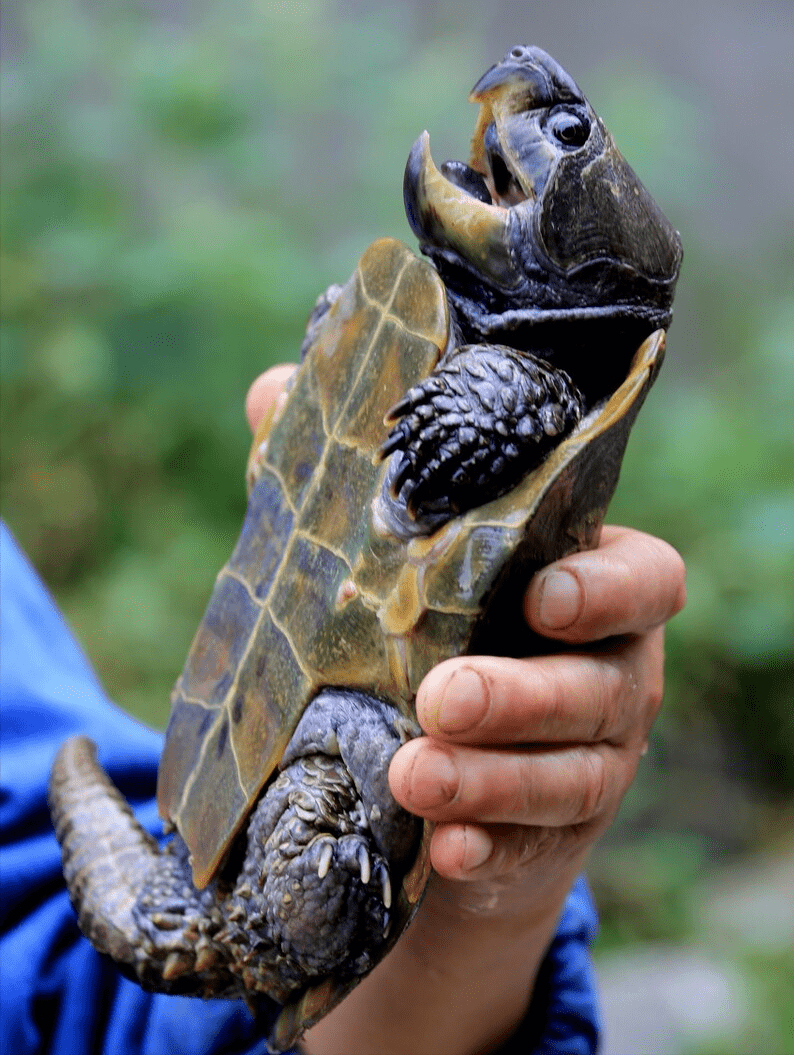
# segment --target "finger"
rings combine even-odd
[[[679,611],[685,603],[685,569],[682,559],[675,549],[660,539],[628,528],[604,527],[599,548],[566,557],[538,573],[531,582],[525,598],[525,615],[531,627],[546,636],[573,643],[594,641],[616,635],[642,633],[665,622]]]
[[[437,824],[431,839],[430,854],[432,867],[442,877],[455,880],[488,880],[512,873],[545,854],[554,853],[564,835],[564,830],[518,826],[485,827],[478,824],[466,823]]]
[[[587,824],[615,809],[632,778],[636,767],[635,755],[604,744],[538,750],[500,751],[442,743],[422,736],[403,746],[393,757],[389,772],[390,786],[397,801],[410,812],[438,823],[469,821],[480,825],[495,824],[558,827]]]
[[[419,721],[427,735],[446,741],[469,744],[568,743],[622,742],[628,738],[646,736],[662,702],[664,661],[663,630],[659,628],[649,634],[617,641],[598,652],[555,655],[521,660],[498,657],[461,657],[446,661],[429,672],[418,689],[416,707]]]
[[[478,887],[478,883],[508,877],[514,881],[528,865],[533,869],[535,886],[558,885],[561,853],[567,868],[585,853],[599,829],[577,829],[512,825],[486,826],[470,823],[437,824],[433,832],[430,847],[430,860],[435,871],[442,878],[475,883],[464,903],[470,912],[488,911],[493,905],[496,896],[503,905],[510,894],[509,887]],[[527,884],[521,881],[516,889],[521,904],[527,905]],[[580,870],[582,862],[574,867],[575,873]]]
[[[257,427],[267,411],[280,395],[286,382],[291,375],[295,368],[294,364],[281,364],[268,370],[257,378],[250,387],[246,396],[245,407],[247,419],[252,433],[256,432]]]

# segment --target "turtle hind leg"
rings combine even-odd
[[[415,732],[395,708],[361,693],[325,689],[307,708],[285,754],[282,771],[261,800],[250,823],[244,874],[247,886],[262,891],[250,905],[254,929],[264,931],[279,949],[278,975],[297,987],[327,975],[356,976],[366,973],[378,960],[391,924],[392,888],[412,859],[420,835],[421,823],[397,806],[388,790],[387,771],[391,756],[406,736]]]

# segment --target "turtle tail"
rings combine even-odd
[[[57,753],[51,772],[48,797],[53,824],[62,850],[64,875],[81,930],[98,950],[109,955],[119,964],[134,966],[137,926],[132,914],[138,895],[160,853],[157,841],[139,825],[128,804],[97,761],[95,744],[84,736],[77,736],[64,743]]]
[[[151,991],[204,995],[224,995],[240,986],[229,974],[221,946],[211,940],[211,932],[221,928],[220,914],[211,907],[212,892],[197,892],[191,881],[187,850],[180,838],[163,847],[139,824],[127,802],[96,760],[95,743],[80,735],[67,741],[57,753],[50,776],[49,803],[56,834],[62,849],[64,875],[81,930],[99,952],[109,955],[124,974]]]

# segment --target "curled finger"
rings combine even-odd
[[[436,823],[460,822],[558,827],[586,824],[611,816],[635,773],[633,755],[605,744],[564,746],[539,749],[496,750],[440,743],[429,738],[419,738],[402,747],[393,758],[389,772],[391,790],[398,802],[410,811]]]
[[[571,643],[593,642],[612,636],[643,633],[664,623],[679,611],[685,603],[685,570],[683,562],[676,550],[661,539],[628,528],[604,527],[598,548],[577,553],[556,562],[537,574],[529,585],[525,600],[525,614],[530,626],[541,634]]]
[[[501,657],[461,657],[441,663],[426,676],[417,695],[417,716],[425,732],[435,738],[457,743],[503,745],[522,743],[618,743],[647,733],[661,703],[663,684],[663,631],[658,629],[646,635],[615,641],[593,652],[576,652],[519,660]]]
[[[280,364],[269,369],[259,376],[251,385],[246,396],[245,407],[247,419],[252,433],[255,433],[265,415],[281,396],[286,382],[296,367],[292,364]]]
[[[451,823],[437,826],[433,834],[430,851],[432,866],[439,875],[447,879],[473,882],[490,881],[515,874],[542,858],[557,853],[561,844],[567,837],[567,832],[561,829],[512,825],[486,826],[470,823],[463,824]],[[495,892],[488,891],[492,898]]]

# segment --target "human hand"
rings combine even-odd
[[[257,427],[271,408],[281,399],[286,398],[284,391],[285,384],[296,368],[294,364],[280,364],[271,368],[256,378],[249,388],[245,402],[246,415],[251,432],[256,433]]]
[[[431,845],[431,861],[439,876],[472,884],[447,883],[444,895],[465,909],[510,909],[512,904],[555,904],[581,869],[590,847],[610,823],[632,781],[663,698],[663,625],[685,602],[685,570],[679,554],[663,541],[627,528],[604,527],[598,548],[566,557],[535,575],[525,595],[525,615],[532,629],[566,644],[567,652],[528,659],[460,657],[443,662],[426,676],[417,695],[417,715],[426,735],[403,746],[393,758],[389,777],[393,795],[405,808],[436,823]]]

